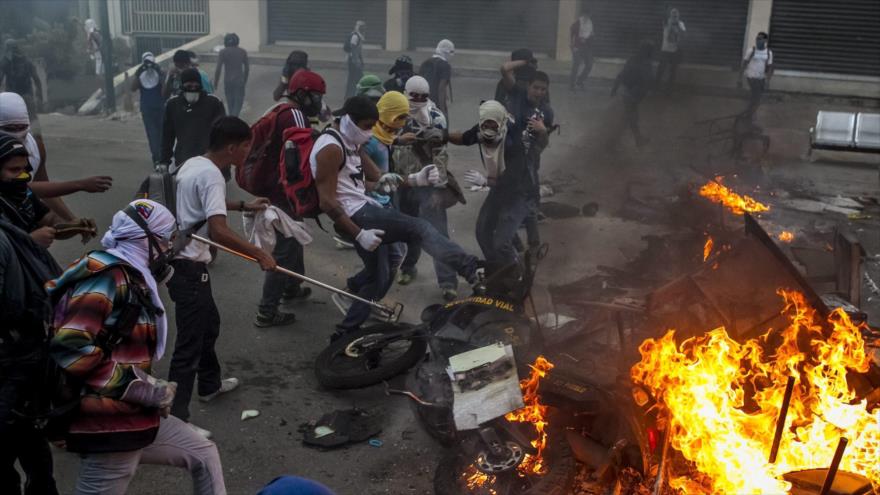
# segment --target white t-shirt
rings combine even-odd
[[[764,79],[766,76],[766,67],[773,64],[773,56],[772,51],[765,47],[763,50],[758,50],[757,48],[753,48],[753,54],[746,67],[745,72],[746,77],[752,79]]]
[[[679,48],[679,44],[681,33],[687,32],[683,21],[678,21],[678,30],[675,29],[675,25],[667,22],[664,26],[663,33],[663,38],[661,47],[661,51],[666,52],[677,52]]]
[[[176,174],[177,191],[176,196],[177,219],[180,230],[189,228],[195,224],[216,215],[226,216],[226,182],[220,169],[210,160],[202,156],[197,156],[186,161]],[[175,258],[199,262],[210,263],[211,257],[208,245],[192,240]],[[206,237],[208,229],[206,224],[195,232]]]
[[[348,216],[351,216],[368,203],[379,204],[366,195],[365,186],[365,178],[361,161],[357,147],[352,146],[342,138],[345,145],[344,150],[347,163],[338,171],[336,198]],[[316,155],[327,146],[339,146],[337,139],[330,135],[324,134],[319,137],[315,143],[309,158],[313,177],[317,177],[317,168]],[[342,137],[337,131],[336,136]]]

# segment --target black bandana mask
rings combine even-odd
[[[28,185],[30,177],[25,178],[17,178],[10,181],[0,181],[0,196],[17,205],[24,203],[28,196]]]

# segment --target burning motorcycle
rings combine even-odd
[[[613,468],[631,466],[641,470],[652,461],[658,438],[650,439],[643,412],[637,407],[623,382],[599,383],[588,373],[547,349],[538,322],[526,314],[527,303],[536,314],[530,295],[538,261],[546,255],[546,248],[526,255],[523,267],[511,266],[486,280],[484,293],[446,304],[430,306],[423,311],[420,325],[381,324],[346,335],[331,344],[317,357],[315,371],[320,383],[328,388],[352,388],[375,384],[419,364],[406,380],[406,390],[387,390],[411,397],[418,420],[437,441],[449,448],[437,468],[434,481],[436,494],[472,493],[550,495],[567,493],[577,468],[574,450],[593,454],[597,463]],[[585,440],[584,432],[601,441]]]

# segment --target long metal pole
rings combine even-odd
[[[819,495],[828,495],[830,492],[837,474],[844,452],[848,444],[848,439],[844,437],[841,437],[837,447],[831,464],[829,468],[821,490]]]
[[[787,382],[782,405],[777,419],[777,423],[769,458],[769,463],[773,464],[776,462],[779,449],[792,396],[795,380],[793,376],[789,376]]]
[[[110,115],[116,111],[116,105],[113,68],[114,63],[112,45],[112,37],[110,30],[108,0],[101,0],[99,3],[100,15],[101,45],[100,50],[102,54],[102,60],[104,75],[105,108]]]
[[[322,282],[281,267],[276,266],[274,270],[278,272],[304,281],[318,286],[330,291],[354,300],[368,305],[384,313],[389,317],[393,317],[395,313],[395,309],[357,296]],[[255,258],[227,247],[203,237],[192,233],[190,237],[195,240],[252,262],[258,262]]]

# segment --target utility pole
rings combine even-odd
[[[110,31],[108,4],[108,0],[99,0],[100,18],[101,42],[101,47],[104,75],[105,108],[109,114],[115,113],[116,109],[115,93],[113,81],[114,76],[113,72],[112,39]]]

